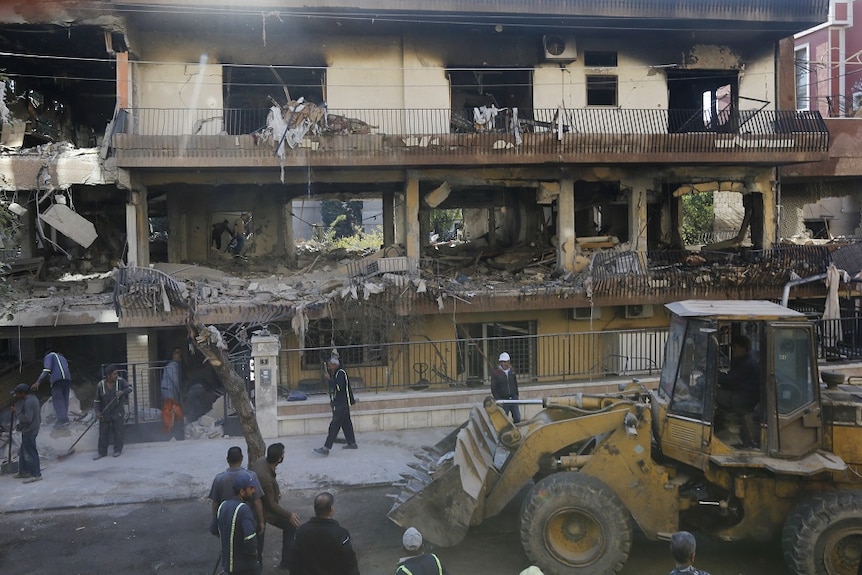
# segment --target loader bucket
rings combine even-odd
[[[408,464],[410,471],[402,473],[403,481],[396,483],[401,491],[388,515],[391,520],[402,527],[415,526],[429,542],[442,547],[455,545],[463,540],[470,525],[480,523],[484,517],[483,506],[485,495],[499,477],[495,464],[495,454],[501,444],[520,440],[520,434],[491,399],[482,407],[474,407],[467,422],[432,447],[426,447],[416,455],[420,462]]]

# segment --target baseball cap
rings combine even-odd
[[[510,355],[506,352],[502,352],[499,357],[499,361],[510,361]]]
[[[241,490],[250,487],[254,485],[250,474],[246,472],[240,472],[234,480],[233,487],[235,493],[237,493]]]
[[[413,551],[417,550],[421,547],[423,542],[421,533],[415,527],[409,527],[404,533],[402,540],[403,547],[409,551]]]
[[[335,357],[331,357],[328,361],[330,364],[338,366],[340,365],[340,361],[339,359]]]
[[[14,393],[29,393],[31,390],[30,386],[24,383],[21,383],[16,386],[14,390]]]

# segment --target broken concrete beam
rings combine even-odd
[[[40,219],[66,236],[80,245],[86,248],[92,244],[98,236],[94,226],[90,221],[76,213],[67,206],[62,204],[53,204],[46,211],[39,215]]]

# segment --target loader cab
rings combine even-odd
[[[667,305],[671,312],[670,330],[666,346],[664,364],[655,401],[662,416],[653,418],[654,432],[659,446],[665,455],[705,470],[711,456],[735,453],[786,458],[798,457],[812,452],[820,446],[821,436],[819,391],[813,329],[799,313],[768,302],[713,302],[690,300]],[[728,401],[728,390],[740,377],[739,365],[731,352],[731,342],[741,338],[750,343],[750,360],[745,364],[744,377],[756,381],[759,391],[756,402],[737,404]]]

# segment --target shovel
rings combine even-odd
[[[92,421],[75,441],[66,453],[60,454],[58,457],[58,461],[62,461],[74,454],[74,449],[77,444],[92,427],[99,421],[99,417],[97,415]],[[102,411],[107,411],[112,406],[114,402],[126,393],[117,393],[113,399],[108,403]]]

